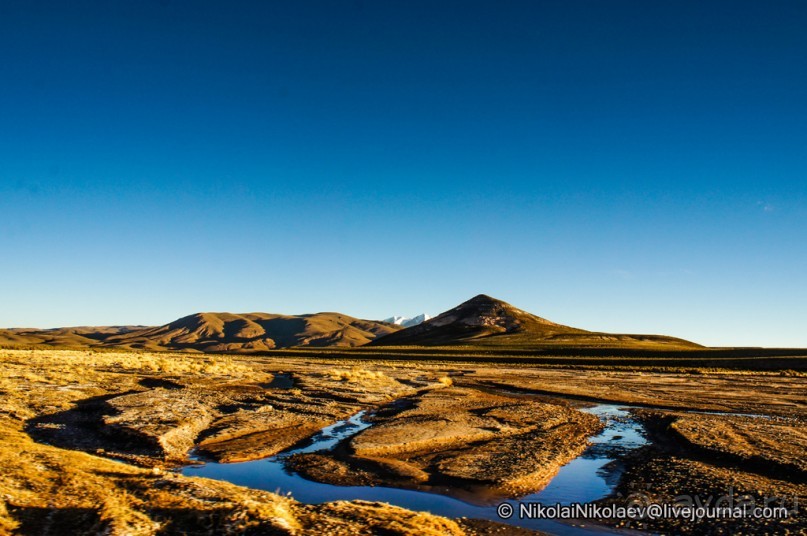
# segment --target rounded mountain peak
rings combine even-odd
[[[543,338],[561,332],[583,332],[580,330],[560,325],[517,308],[508,303],[485,294],[479,294],[455,307],[417,325],[386,336],[372,343],[381,345],[412,344],[454,344],[460,341],[476,340],[496,335],[517,335],[524,339]]]
[[[496,299],[486,294],[479,294],[463,303],[465,304],[474,303],[506,303],[501,300]]]
[[[485,294],[480,294],[429,321],[433,325],[444,325],[457,322],[467,325],[485,327],[508,332],[520,330],[527,324],[537,321],[543,324],[551,324],[550,322],[520,310],[508,303]]]

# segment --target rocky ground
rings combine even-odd
[[[696,372],[645,373],[613,370],[546,370],[514,368],[507,371],[478,370],[472,377],[475,381],[521,396],[563,396],[570,400],[614,402],[643,406],[633,412],[648,430],[649,445],[632,454],[621,464],[624,471],[614,496],[604,500],[603,504],[686,504],[694,499],[704,503],[732,497],[736,505],[742,497],[760,503],[783,504],[791,511],[787,519],[701,519],[697,520],[667,519],[620,522],[598,520],[604,524],[665,534],[802,534],[807,532],[807,518],[803,510],[807,502],[807,377],[791,371],[778,373]]]
[[[661,519],[619,523],[623,526],[663,533],[710,534],[804,534],[807,530],[807,521],[803,509],[807,501],[807,474],[804,461],[807,450],[807,425],[802,419],[685,414],[639,409],[637,415],[645,424],[653,441],[650,445],[631,455],[627,461],[627,469],[618,488],[618,495],[603,502],[621,504],[628,502],[641,505],[653,503],[675,505],[706,504],[729,506],[744,504],[782,506],[790,512],[786,519],[764,519],[751,517],[744,519]]]

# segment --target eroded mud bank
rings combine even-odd
[[[610,524],[653,532],[697,534],[802,534],[807,532],[807,518],[804,514],[804,507],[807,503],[807,474],[804,469],[807,452],[807,425],[801,417],[756,416],[757,417],[641,409],[633,411],[645,426],[651,440],[649,445],[630,454],[626,460],[626,469],[613,497],[606,502],[636,501],[640,504],[693,504],[729,506],[739,505],[784,507],[789,512],[785,518],[760,518],[750,515],[740,519],[688,519],[676,518],[643,520]]]
[[[440,375],[409,372],[393,373],[397,378],[384,372],[353,368],[333,368],[325,370],[303,366],[293,372],[255,374],[250,378],[216,380],[209,377],[178,376],[170,381],[142,383],[139,389],[82,401],[77,407],[31,420],[27,428],[35,438],[64,447],[87,450],[140,465],[169,467],[187,464],[189,450],[210,459],[231,462],[263,458],[277,453],[316,433],[320,429],[364,409],[370,409],[418,391],[412,384],[418,377],[420,390],[444,387]]]
[[[344,422],[327,428],[313,439],[269,459],[233,464],[210,463],[185,468],[185,474],[225,480],[252,488],[271,489],[290,494],[301,501],[314,504],[345,499],[357,499],[382,502],[455,519],[467,528],[492,534],[527,533],[527,529],[561,535],[578,536],[602,533],[607,527],[594,526],[589,522],[561,522],[550,520],[513,519],[501,520],[495,507],[505,498],[494,487],[454,480],[452,485],[410,485],[396,481],[401,487],[390,487],[392,482],[347,485],[341,474],[315,481],[304,478],[286,465],[288,460],[313,460],[321,470],[341,467],[326,463],[350,447],[351,441],[374,429],[376,419],[357,414]],[[625,452],[636,448],[643,443],[638,424],[627,412],[612,406],[604,405],[585,409],[586,414],[601,421],[605,429],[590,439],[592,443],[583,454],[561,468],[547,486],[538,492],[522,496],[520,500],[543,502],[547,504],[593,501],[608,496],[614,488],[616,472],[609,465]]]
[[[578,456],[588,446],[588,438],[599,431],[603,424],[594,416],[558,403],[518,400],[465,387],[452,387],[429,392],[410,399],[410,407],[384,409],[372,417],[373,426],[351,438],[349,442],[330,452],[296,455],[289,460],[290,467],[311,479],[341,485],[382,485],[417,488],[422,487],[484,488],[490,496],[510,497],[523,495],[544,487],[561,466]]]

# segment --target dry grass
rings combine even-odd
[[[348,503],[305,506],[287,497],[212,480],[185,477],[171,472],[137,467],[95,455],[34,441],[26,431],[31,419],[61,414],[85,399],[119,394],[118,399],[133,401],[149,390],[143,380],[179,382],[186,387],[173,389],[153,388],[156,398],[171,406],[173,393],[199,393],[199,400],[229,400],[214,392],[217,387],[233,385],[222,393],[243,392],[272,379],[265,362],[241,360],[225,356],[204,356],[121,352],[0,350],[0,534],[14,533],[38,535],[83,534],[137,535],[170,534],[242,534],[246,532],[296,535],[317,534],[370,534],[368,526],[387,527],[389,534],[463,534],[450,520],[386,506]],[[397,382],[383,374],[349,371],[357,381]],[[381,386],[385,394],[376,396],[384,400],[390,388]],[[58,430],[62,424],[42,424]],[[261,416],[276,413],[256,410]],[[437,533],[431,527],[448,527]]]
[[[437,382],[441,384],[446,387],[450,387],[455,384],[454,383],[452,379],[450,377],[446,376],[442,376],[438,378],[437,377]]]
[[[689,445],[709,452],[719,457],[737,459],[745,462],[760,463],[769,468],[779,468],[781,473],[800,474],[807,478],[807,425],[795,420],[782,420],[716,415],[684,415],[675,417],[669,429]]]
[[[70,374],[88,370],[101,370],[116,369],[122,371],[133,372],[173,374],[192,374],[223,375],[241,377],[253,372],[253,368],[236,362],[231,356],[200,356],[184,354],[141,352],[100,352],[79,350],[63,351],[2,350],[0,356],[5,360],[21,362],[35,371],[50,372],[62,371],[66,373],[62,381],[66,381]],[[52,378],[43,378],[43,381],[51,381]]]
[[[331,378],[338,381],[359,382],[371,382],[384,381],[389,379],[382,371],[372,371],[355,367],[348,370],[343,370],[337,369],[330,372]]]

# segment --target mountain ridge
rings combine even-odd
[[[402,329],[398,326],[362,319],[340,313],[324,312],[300,315],[288,315],[268,313],[251,313],[201,312],[185,316],[161,326],[133,326],[119,329],[115,327],[93,328],[58,328],[47,330],[16,328],[0,330],[0,345],[43,345],[73,347],[109,347],[135,349],[210,352],[252,352],[291,347],[350,347],[363,345],[377,337]]]
[[[77,348],[113,348],[221,353],[253,353],[294,347],[305,348],[376,346],[459,346],[464,345],[498,347],[545,348],[693,349],[703,347],[685,340],[662,335],[613,334],[589,331],[556,323],[484,294],[480,294],[434,317],[412,326],[406,327],[382,321],[365,320],[336,312],[325,312],[297,315],[254,312],[250,313],[202,312],[185,316],[160,326],[86,326],[40,330],[23,328],[0,329],[0,346],[55,346]]]

